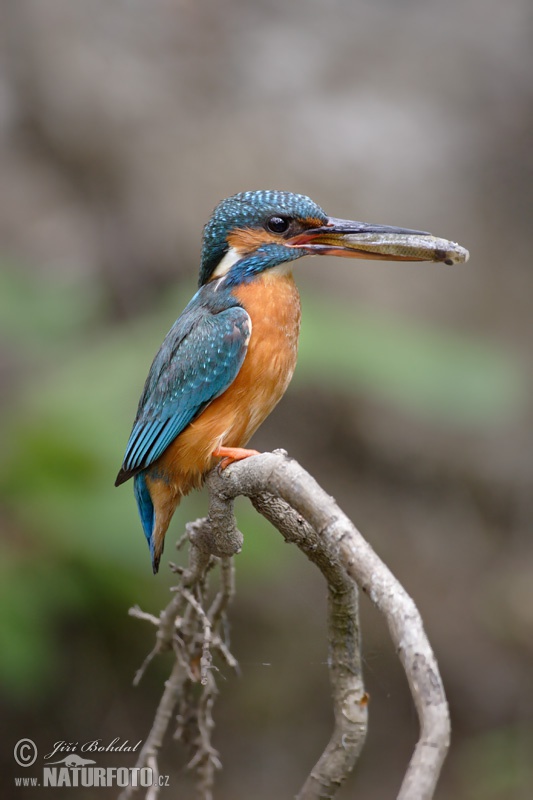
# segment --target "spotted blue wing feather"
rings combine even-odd
[[[189,423],[193,421],[211,401],[224,392],[236,377],[244,360],[251,331],[251,321],[247,312],[238,304],[226,307],[217,312],[212,298],[208,309],[202,302],[202,290],[195,297],[167,335],[152,365],[140,400],[137,414],[126,450],[122,467],[117,477],[116,486],[154,462]]]

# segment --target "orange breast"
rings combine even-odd
[[[202,477],[212,466],[211,454],[217,446],[243,447],[285,393],[293,374],[296,363],[300,320],[300,300],[292,275],[283,275],[270,270],[251,282],[235,289],[234,293],[251,317],[252,331],[247,353],[237,377],[227,390],[210,404],[203,413],[182,432],[159,459],[158,464],[171,478],[179,492],[183,494],[201,483]]]

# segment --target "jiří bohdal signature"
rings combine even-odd
[[[130,744],[128,739],[121,741],[120,737],[115,737],[110,743],[104,744],[101,739],[90,740],[81,744],[78,742],[69,742],[62,740],[55,743],[51,752],[44,756],[44,760],[48,760],[55,756],[65,754],[65,757],[61,760],[49,763],[53,764],[64,763],[68,766],[77,767],[87,764],[92,764],[97,763],[90,759],[84,759],[76,754],[79,752],[84,753],[123,752],[136,752],[143,742],[141,740],[134,744]]]

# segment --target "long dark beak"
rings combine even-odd
[[[465,262],[469,256],[468,251],[456,243],[433,236],[427,232],[332,218],[329,218],[323,226],[306,230],[289,239],[286,244],[291,247],[302,249],[309,255],[331,255],[344,257],[402,261],[432,261],[450,264]]]

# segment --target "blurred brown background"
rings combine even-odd
[[[203,513],[205,498],[197,494],[184,503],[169,534],[161,574],[154,579],[130,487],[112,488],[151,356],[195,288],[202,226],[220,198],[244,189],[277,188],[309,194],[332,215],[423,229],[458,241],[472,251],[467,267],[307,259],[296,266],[305,314],[299,369],[287,396],[253,441],[258,448],[285,447],[333,494],[417,601],[441,667],[453,715],[453,744],[436,797],[440,800],[524,800],[533,796],[532,310],[533,59],[530,0],[274,2],[158,0],[0,0],[0,206],[1,602],[2,774],[9,776],[5,797],[33,797],[36,791],[14,788],[12,775],[38,774],[55,741],[144,740],[171,661],[153,664],[139,689],[130,680],[153,642],[153,630],[126,615],[135,602],[155,614],[167,601],[172,580],[165,565],[186,520]],[[332,723],[327,683],[324,586],[320,576],[242,503],[239,511],[246,547],[237,560],[238,594],[232,612],[233,645],[244,675],[236,680],[222,667],[215,741],[224,762],[216,793],[217,800],[269,800],[294,796],[326,740]],[[416,716],[383,622],[363,598],[365,675],[371,697],[369,737],[359,767],[339,797],[394,798],[417,734]],[[163,797],[193,796],[178,745],[169,739],[161,770],[172,775]],[[26,772],[13,763],[13,743],[28,736],[37,742],[40,757]],[[132,755],[98,756],[98,765],[132,766]],[[94,797],[93,791],[62,789],[61,797]]]

